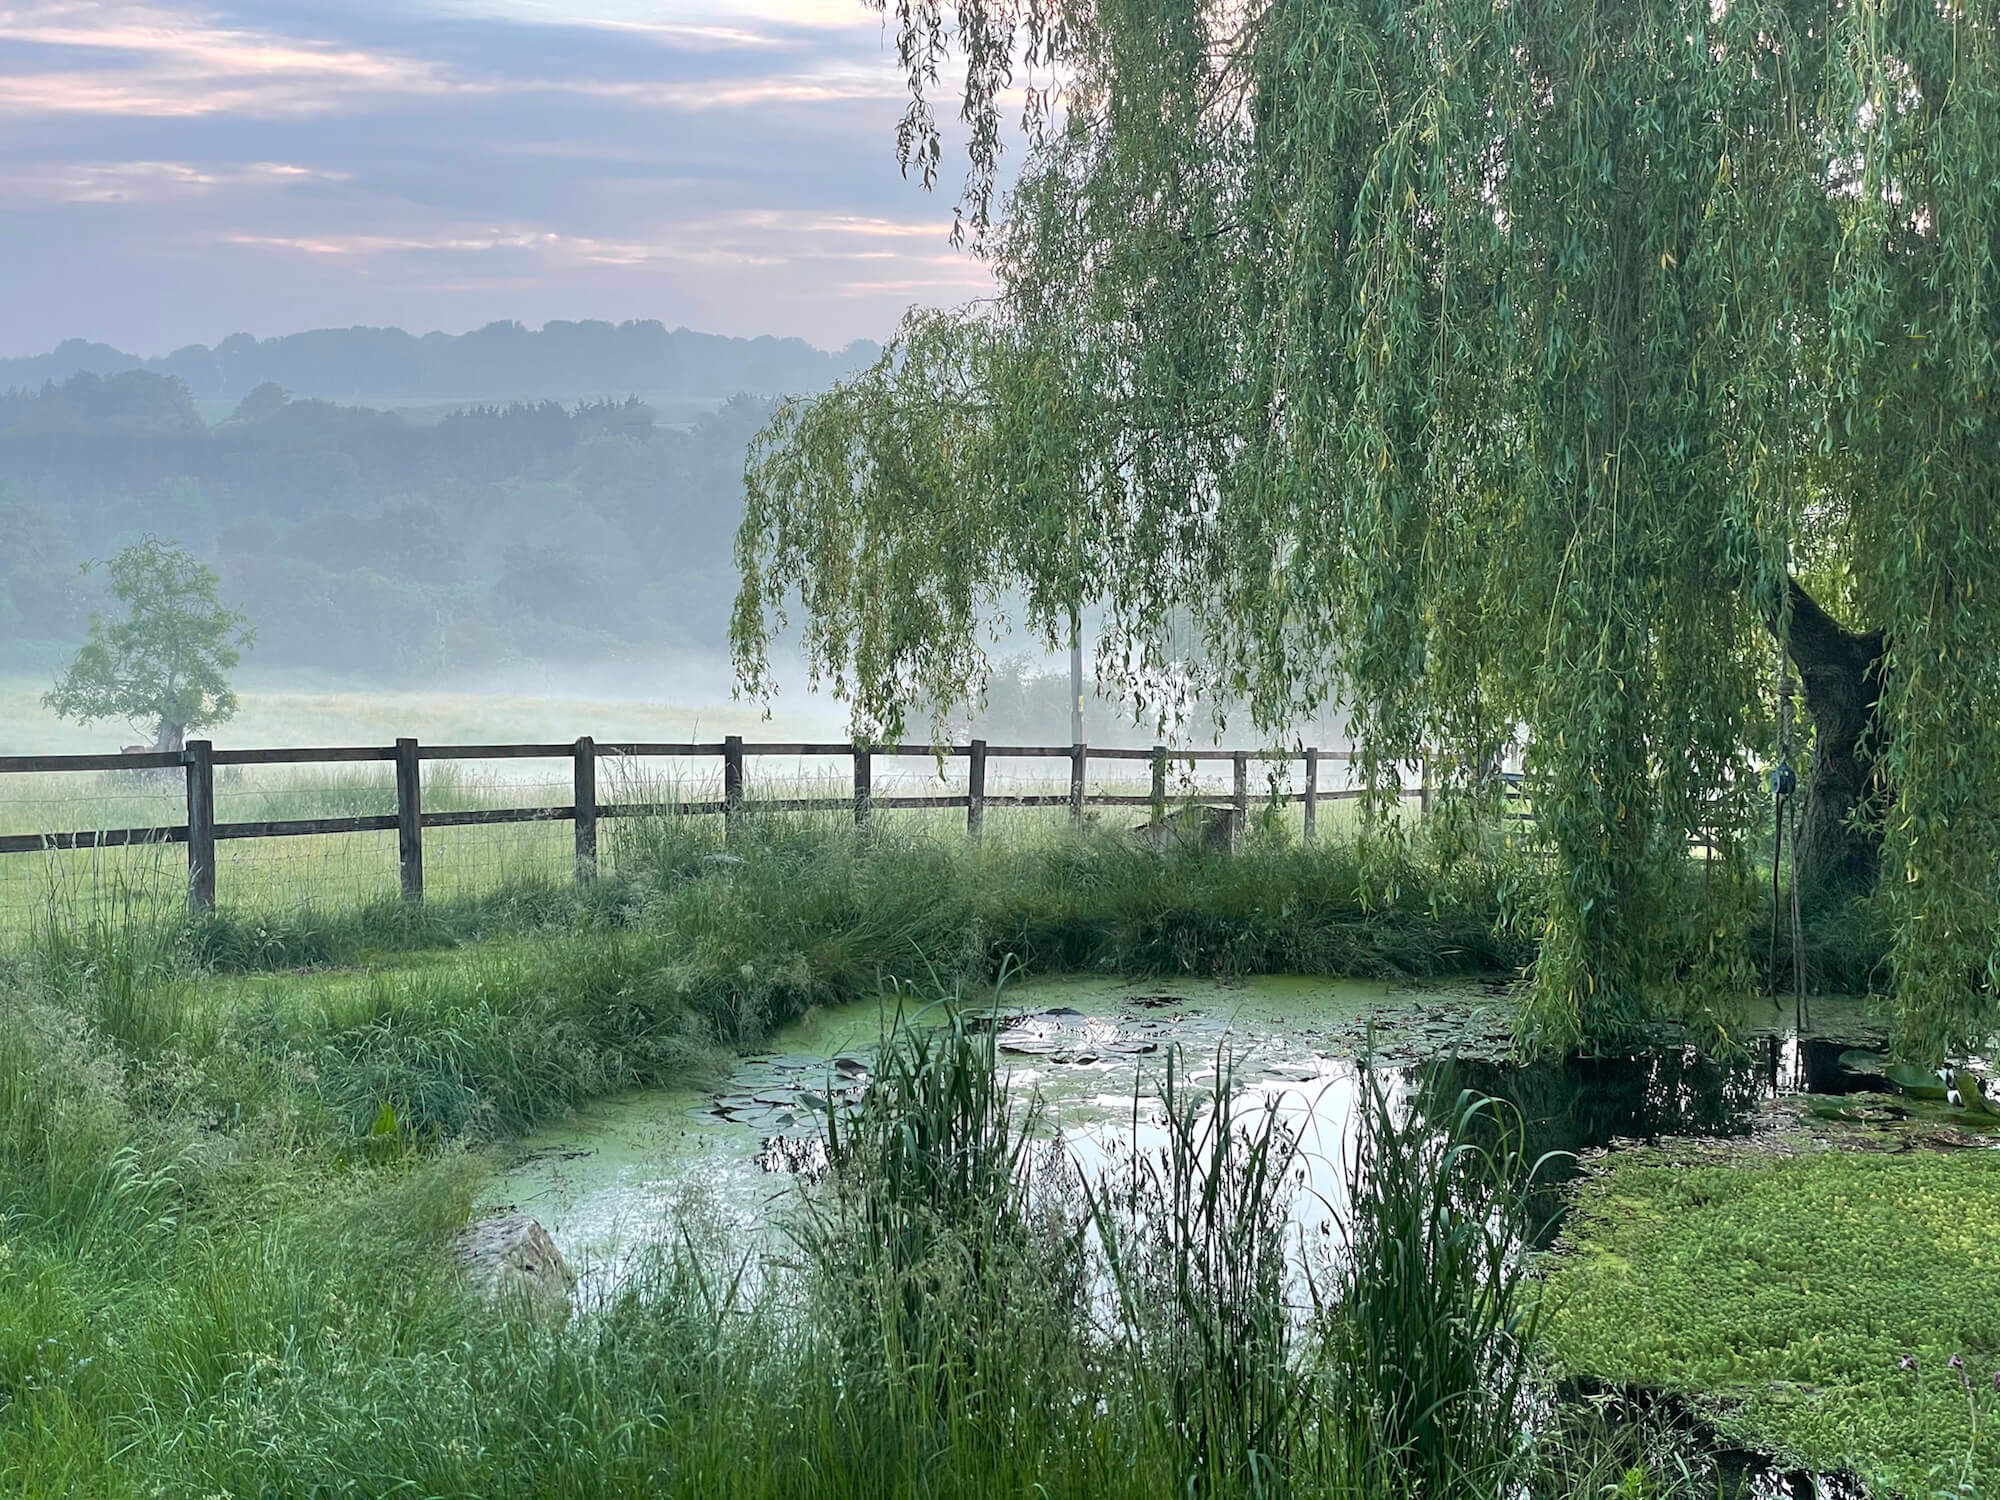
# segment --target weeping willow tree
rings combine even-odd
[[[929,180],[942,168],[938,98],[957,104],[970,148],[960,230],[995,273],[996,297],[966,310],[914,312],[875,367],[813,402],[785,406],[752,452],[733,635],[744,686],[770,691],[769,645],[796,600],[812,669],[849,697],[862,727],[896,731],[905,704],[962,698],[983,674],[982,626],[1010,610],[1055,641],[1080,603],[1105,613],[1101,669],[1141,691],[1170,675],[1168,622],[1192,618],[1218,681],[1273,727],[1337,698],[1351,715],[1379,806],[1419,755],[1469,796],[1494,748],[1521,729],[1548,881],[1530,1019],[1558,1047],[1746,987],[1746,894],[1772,757],[1802,757],[1805,885],[1881,887],[1902,1047],[1933,1057],[1986,1027],[2000,921],[2000,568],[1995,356],[2000,278],[2000,11],[1984,0],[960,0],[956,10],[898,0],[891,18],[911,90],[901,154]],[[1797,681],[1805,714],[1779,739],[1780,679]],[[1706,880],[1688,878],[1692,838],[1714,849]],[[1001,147],[1023,141],[1020,175],[1004,185]]]

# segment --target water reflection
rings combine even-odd
[[[1073,982],[1022,987],[993,1022],[998,1056],[1017,1098],[1038,1095],[1049,1127],[1086,1175],[1162,1143],[1157,1088],[1168,1054],[1181,1058],[1189,1083],[1206,1083],[1226,1060],[1245,1106],[1267,1102],[1299,1145],[1292,1223],[1303,1244],[1330,1238],[1345,1205],[1347,1152],[1359,1087],[1356,1056],[1385,1017],[1394,1027],[1398,1108],[1438,1117],[1465,1089],[1503,1101],[1486,1126],[1523,1172],[1547,1159],[1533,1186],[1540,1244],[1554,1234],[1575,1155],[1619,1141],[1743,1134],[1759,1101],[1797,1088],[1836,1094],[1879,1085],[1880,1053],[1829,1038],[1765,1034],[1735,1056],[1719,1059],[1682,1044],[1616,1056],[1523,1065],[1503,1059],[1490,1042],[1496,1028],[1466,992],[1402,993],[1375,986],[1283,979],[1238,984]],[[579,1269],[618,1264],[633,1246],[672,1234],[677,1198],[692,1190],[750,1241],[771,1232],[800,1188],[824,1167],[817,1122],[822,1108],[865,1087],[876,1047],[895,1010],[860,1005],[814,1017],[777,1037],[772,1053],[743,1060],[720,1090],[656,1092],[604,1103],[530,1143],[516,1169],[498,1181],[490,1198],[536,1215]],[[1484,1050],[1457,1053],[1468,1035]]]
[[[1622,1139],[1652,1143],[1669,1136],[1729,1136],[1747,1133],[1752,1110],[1775,1088],[1774,1042],[1733,1060],[1717,1060],[1692,1047],[1670,1047],[1640,1054],[1528,1064],[1487,1060],[1445,1059],[1414,1069],[1413,1107],[1424,1113],[1439,1114],[1466,1089],[1501,1101],[1504,1106],[1484,1122],[1495,1134],[1486,1144],[1511,1156],[1533,1197],[1536,1245],[1545,1247],[1560,1229],[1565,1184],[1576,1175],[1578,1156]],[[1500,1131],[1511,1128],[1519,1136],[1502,1141]]]

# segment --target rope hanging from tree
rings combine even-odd
[[[1798,880],[1797,774],[1792,763],[1792,680],[1782,641],[1779,646],[1780,662],[1777,684],[1778,759],[1769,776],[1774,802],[1774,838],[1772,862],[1772,904],[1767,985],[1775,998],[1777,986],[1776,960],[1781,906],[1780,872],[1789,851],[1790,926],[1792,943],[1791,966],[1795,1007],[1795,1025],[1802,1039],[1809,1021],[1804,992],[1804,946]],[[1787,825],[1790,829],[1789,848],[1787,852]]]

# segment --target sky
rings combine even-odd
[[[909,304],[962,303],[985,290],[984,271],[947,243],[955,180],[930,194],[898,172],[893,138],[903,99],[891,36],[861,0],[178,0],[0,0],[0,355],[34,354],[75,336],[150,355],[244,331],[261,336],[355,323],[459,331],[498,319],[647,318],[715,333],[799,335],[825,347],[886,336]]]

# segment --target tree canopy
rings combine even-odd
[[[1557,1046],[1746,988],[1748,855],[1773,742],[1781,642],[1802,677],[1835,812],[1877,845],[1902,1046],[1933,1056],[1986,1026],[2000,921],[1995,385],[2000,286],[2000,37],[1991,5],[1913,0],[964,0],[893,9],[912,96],[900,148],[928,179],[943,159],[933,103],[957,64],[971,149],[962,227],[998,282],[989,304],[912,315],[879,363],[816,401],[784,407],[752,458],[734,633],[745,686],[769,689],[767,646],[796,590],[813,665],[850,694],[863,724],[895,724],[903,704],[961,695],[981,671],[980,619],[1015,602],[1053,639],[1076,600],[1102,601],[1111,670],[1139,685],[1162,670],[1163,622],[1191,610],[1221,678],[1273,727],[1335,695],[1345,699],[1378,790],[1419,754],[1462,789],[1520,725],[1547,876],[1530,1019]],[[1026,159],[1002,192],[1000,150],[1018,98]],[[1685,878],[1694,836],[1716,849],[1709,880]],[[1854,709],[1846,744],[1821,709],[1836,690]]]
[[[186,732],[227,721],[236,711],[237,698],[227,679],[252,637],[245,617],[221,604],[217,574],[181,547],[149,537],[122,550],[105,565],[114,596],[125,609],[124,619],[92,618],[89,639],[43,700],[52,711],[85,724],[112,718],[153,726],[157,750],[180,749]]]

